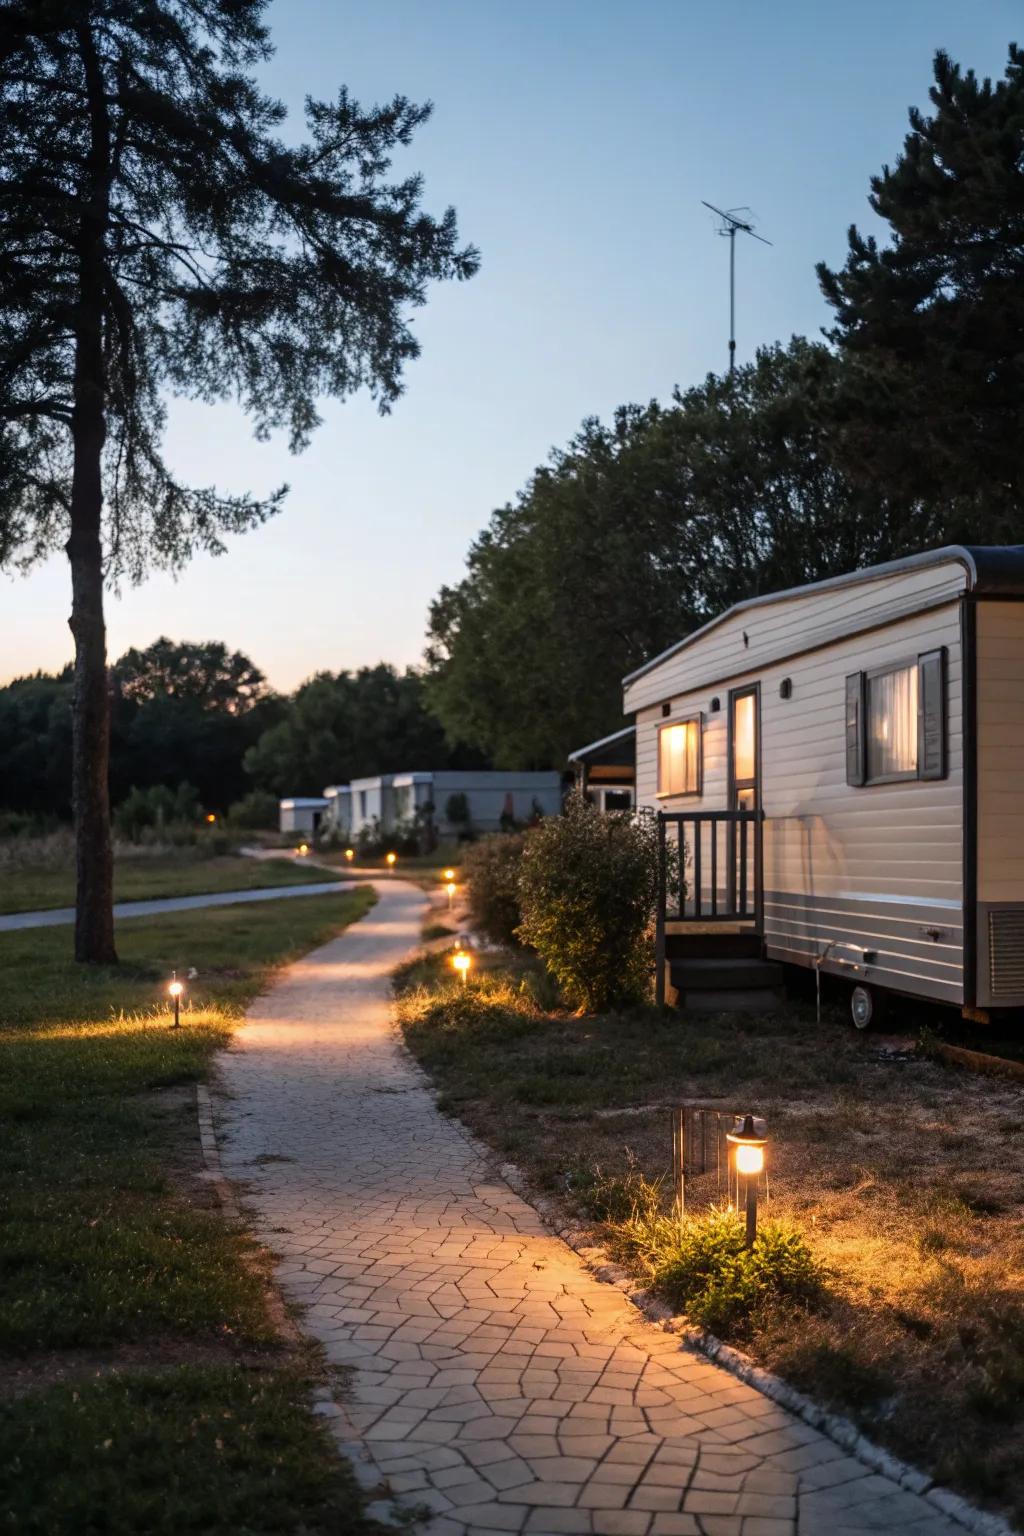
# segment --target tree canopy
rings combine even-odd
[[[935,58],[931,116],[913,108],[901,156],[871,179],[871,207],[890,227],[887,245],[851,226],[847,261],[837,272],[819,264],[820,285],[836,316],[831,334],[844,364],[833,416],[836,452],[857,482],[920,506],[930,534],[1010,543],[1022,537],[1024,401],[1024,51],[1011,44],[1005,77],[992,84],[939,52]]]
[[[245,769],[257,786],[277,794],[320,794],[326,785],[384,772],[478,766],[484,762],[480,754],[449,746],[440,723],[427,707],[421,675],[411,670],[401,673],[389,665],[382,664],[353,672],[320,673],[299,688],[288,703],[286,715],[245,754]]]
[[[622,725],[622,675],[741,597],[823,577],[896,552],[879,498],[855,490],[830,460],[821,402],[835,386],[835,360],[826,346],[796,340],[760,351],[753,363],[675,396],[671,406],[622,407],[609,427],[589,419],[571,443],[535,472],[516,502],[499,510],[469,552],[467,575],[455,588],[444,588],[430,609],[427,695],[451,735],[492,753],[499,768],[562,766],[569,751]]]

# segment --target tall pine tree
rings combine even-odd
[[[73,791],[77,844],[76,957],[90,962],[114,961],[108,771],[109,713],[103,600],[105,579],[180,562],[196,549],[220,550],[223,536],[256,524],[278,508],[283,491],[259,501],[181,485],[160,453],[166,391],[209,401],[234,398],[252,415],[259,436],[284,428],[295,451],[304,447],[318,421],[316,401],[367,387],[385,410],[401,391],[404,364],[418,352],[407,318],[431,280],[472,275],[476,252],[460,246],[452,209],[436,220],[422,211],[420,178],[389,180],[391,151],[407,144],[430,110],[401,98],[365,111],[342,90],[333,102],[308,101],[304,143],[281,137],[284,109],[257,89],[251,71],[271,53],[261,0],[6,0],[0,20],[0,564],[26,564],[62,544],[70,562],[75,653]]]
[[[871,207],[890,226],[891,238],[885,245],[851,227],[847,260],[838,272],[819,264],[819,280],[837,319],[831,334],[845,366],[835,400],[833,444],[851,476],[904,504],[909,519],[903,542],[913,548],[938,537],[1010,542],[1023,537],[1024,463],[1020,448],[1024,430],[1024,52],[1011,45],[1005,77],[993,84],[960,67],[941,51],[935,58],[931,116],[914,108],[901,156],[871,179]]]

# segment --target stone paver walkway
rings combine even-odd
[[[114,903],[113,912],[116,919],[156,915],[162,913],[242,903],[268,901],[297,897],[330,894],[350,889],[349,883],[333,881],[273,888],[252,889],[166,898],[148,899]],[[75,907],[0,915],[0,932],[72,924],[75,920]]]
[[[288,1297],[307,1306],[306,1325],[334,1362],[354,1369],[352,1397],[331,1421],[340,1443],[388,1506],[430,1509],[432,1536],[521,1532],[537,1536],[843,1536],[883,1530],[947,1536],[962,1532],[927,1502],[870,1471],[829,1440],[642,1318],[617,1289],[600,1283],[495,1174],[486,1154],[454,1122],[439,1115],[425,1080],[397,1043],[390,1017],[387,974],[417,939],[425,898],[411,884],[380,881],[380,902],[367,917],[299,964],[254,1007],[222,1065],[227,1096],[218,1109],[225,1172],[246,1187],[263,1239],[282,1256],[278,1275]]]

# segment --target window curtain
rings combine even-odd
[[[662,794],[696,793],[698,786],[698,769],[699,727],[697,721],[688,721],[664,728],[660,734],[659,788]]]
[[[918,670],[916,666],[902,669],[868,680],[868,779],[875,779],[895,774],[916,772],[918,740]]]

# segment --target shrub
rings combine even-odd
[[[628,813],[600,815],[576,793],[568,799],[564,816],[544,819],[527,836],[518,890],[523,918],[518,930],[519,939],[535,948],[572,1002],[594,1012],[647,997],[653,974],[653,952],[649,936],[658,882],[658,840],[653,819],[633,819]]]
[[[278,824],[279,804],[277,797],[266,791],[254,789],[230,806],[227,815],[228,820],[233,826],[243,830],[275,830]]]
[[[448,823],[458,828],[468,828],[471,820],[469,803],[467,795],[463,792],[453,792],[447,799],[445,809],[445,816]]]
[[[183,782],[174,791],[162,784],[143,789],[133,787],[126,799],[115,809],[113,820],[117,834],[133,842],[147,841],[147,835],[156,834],[162,839],[174,843],[194,841],[201,810],[196,789]]]
[[[516,931],[522,919],[518,893],[518,884],[526,838],[522,833],[499,833],[483,839],[469,848],[463,858],[463,869],[468,888],[468,901],[473,927],[491,942],[511,947],[517,945]]]
[[[647,1273],[656,1289],[695,1323],[723,1335],[736,1337],[748,1332],[757,1315],[778,1304],[812,1304],[822,1296],[825,1278],[799,1231],[777,1222],[763,1222],[751,1250],[745,1247],[745,1220],[738,1211],[714,1207],[703,1215],[687,1217],[682,1224],[659,1213],[650,1200],[637,1200],[630,1218],[611,1223],[611,1242],[615,1251]]]

